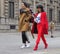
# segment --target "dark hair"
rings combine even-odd
[[[30,8],[30,11],[33,15],[33,12]]]
[[[30,7],[30,4],[25,2],[21,2],[28,8]]]
[[[37,9],[40,8],[41,8],[41,12],[44,12],[43,6],[41,5],[37,5],[36,9],[37,7]]]

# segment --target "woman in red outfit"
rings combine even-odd
[[[34,46],[34,50],[35,52],[38,48],[38,45],[40,41],[41,38],[45,46],[45,50],[48,46],[48,45],[44,36],[44,34],[48,34],[48,22],[46,13],[43,9],[43,6],[42,5],[38,5],[37,8],[37,13],[35,15],[36,19],[35,17],[34,22],[38,23],[37,24],[37,28],[38,34],[35,47]],[[32,33],[33,31],[35,26],[32,27]]]

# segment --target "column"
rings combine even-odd
[[[36,0],[34,0],[34,14],[36,10],[36,2],[35,4]]]
[[[0,18],[1,16],[0,20],[0,24],[5,24],[5,20],[4,9],[4,0],[0,0],[0,8],[1,6],[0,11]]]
[[[21,2],[23,1],[19,0],[19,10],[21,7]]]
[[[0,0],[0,8],[1,6],[0,11],[0,17],[4,17],[4,0]]]
[[[47,13],[47,0],[45,0],[45,10]]]
[[[55,20],[57,23],[57,3],[55,3]]]
[[[55,7],[55,19],[57,23],[57,7]]]
[[[19,10],[19,0],[15,0],[14,5],[14,16],[15,14],[14,18],[17,19],[18,19],[19,13],[20,13]]]

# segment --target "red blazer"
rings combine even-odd
[[[32,29],[31,32],[34,33],[34,29],[35,31],[34,27],[37,27],[38,32],[42,29],[43,34],[48,34],[48,22],[46,12],[42,12],[41,15],[40,21],[42,21],[36,25],[33,25],[36,23],[33,23]],[[33,16],[37,17],[38,14],[37,13]]]

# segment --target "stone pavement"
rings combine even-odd
[[[50,31],[48,36],[45,36],[49,45],[48,49],[44,49],[44,46],[42,40],[41,43],[40,42],[39,47],[37,51],[33,51],[33,48],[35,44],[35,40],[37,36],[38,35],[35,35],[35,39],[34,40],[29,32],[27,34],[30,40],[31,44],[32,45],[28,48],[21,49],[20,47],[22,43],[21,40],[21,34],[16,32],[17,33],[0,33],[0,54],[60,54],[60,31],[56,31],[55,33],[54,31],[54,38],[50,38]]]

